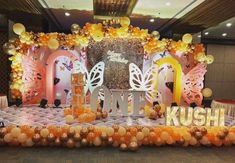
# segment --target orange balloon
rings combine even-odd
[[[148,137],[145,137],[142,141],[142,142],[144,145],[148,145],[149,143],[149,141]]]
[[[63,125],[65,126],[61,126],[63,127],[61,128],[63,133],[67,133],[69,130],[69,126],[67,125]]]
[[[121,138],[120,136],[119,142],[120,144],[125,143],[126,143],[126,140],[124,136],[122,136]]]
[[[149,137],[150,141],[153,141],[157,139],[157,134],[156,136],[155,132],[150,132]]]
[[[131,132],[126,132],[125,139],[129,141],[130,140],[132,136]]]
[[[114,136],[112,136],[114,141],[118,141],[120,138],[120,134],[119,136],[118,132],[116,132],[112,135]]]
[[[27,130],[26,135],[30,138],[32,138],[34,135],[34,130],[35,129],[31,128]]]
[[[58,127],[57,129],[56,127],[55,133],[53,133],[56,137],[60,137],[62,133],[62,128]]]
[[[100,129],[96,128],[95,127],[94,132],[96,136],[96,137],[100,137],[102,133],[102,131]]]
[[[93,132],[89,132],[87,136],[87,140],[91,142],[92,141],[93,141],[96,136],[95,135]]]
[[[138,130],[136,129],[138,128],[132,127],[130,128],[130,132],[132,136],[136,136]]]

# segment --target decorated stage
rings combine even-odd
[[[204,101],[212,99],[213,91],[209,88],[204,88],[204,76],[207,71],[207,67],[214,62],[214,56],[205,54],[205,47],[201,44],[192,44],[192,34],[184,34],[181,40],[176,40],[161,38],[158,31],[150,31],[132,26],[128,17],[122,17],[117,19],[95,24],[87,23],[81,28],[77,23],[71,26],[72,34],[56,33],[39,33],[27,32],[22,24],[18,23],[14,24],[13,31],[20,37],[10,40],[2,47],[10,56],[11,66],[10,99],[16,105],[0,109],[0,147],[5,145],[26,147],[37,146],[61,146],[71,148],[78,148],[86,146],[111,146],[126,150],[136,151],[140,146],[161,146],[165,145],[192,146],[227,146],[235,144],[235,121],[224,108],[210,108]]]
[[[125,117],[119,115],[115,117],[108,117],[104,119],[86,123],[73,122],[69,124],[67,124],[64,114],[64,109],[58,108],[42,108],[35,106],[26,106],[20,108],[14,107],[10,107],[0,111],[0,121],[4,123],[5,127],[0,128],[0,146],[6,145],[15,146],[21,145],[25,147],[38,146],[45,146],[56,147],[65,146],[69,148],[78,148],[88,146],[111,146],[120,148],[120,150],[129,150],[136,151],[139,147],[148,145],[153,146],[162,146],[166,145],[183,146],[223,146],[221,145],[229,146],[235,143],[235,126],[235,120],[233,117],[225,116],[225,127],[204,127],[190,126],[186,127],[182,126],[166,126],[166,122],[165,118],[161,118],[154,120],[144,117],[135,117],[131,116]]]

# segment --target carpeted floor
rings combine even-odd
[[[195,163],[219,163],[223,162],[230,163],[235,163],[235,146],[231,147],[224,147],[220,148],[212,147],[189,147],[185,148],[181,147],[142,147],[139,151],[135,152],[124,152],[120,151],[116,148],[84,148],[78,149],[56,148],[27,148],[5,147],[0,147],[0,163],[13,163],[17,162],[22,163],[53,163],[51,162],[60,163],[119,163],[133,163],[137,162],[146,163],[154,163],[158,162],[165,163],[177,163],[175,162],[188,163],[192,162]]]

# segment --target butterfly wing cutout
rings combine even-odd
[[[90,92],[94,92],[92,91],[97,87],[102,85],[103,83],[104,69],[105,65],[104,62],[99,62],[93,67],[88,75],[87,82],[88,80],[88,87],[90,91]]]
[[[203,89],[203,84],[204,76],[207,70],[206,69],[206,64],[199,64],[196,66],[185,75],[183,77],[183,86],[184,86],[182,95],[185,101],[189,104],[194,102],[198,105],[202,105],[201,104],[203,97],[201,91],[202,87]]]
[[[157,96],[159,96],[161,95],[157,92],[154,91],[154,87],[156,83],[157,79],[155,79],[155,75],[154,74],[158,72],[158,70],[156,66],[152,66],[146,70],[147,71],[143,74],[141,70],[140,70],[138,66],[133,63],[130,63],[129,67],[129,71],[130,77],[129,83],[131,87],[131,89],[135,90],[146,91],[146,99],[150,102],[152,102],[158,98],[160,97],[156,97],[155,96],[156,92],[157,94]]]
[[[85,74],[85,78],[84,89],[85,93],[87,93],[89,89],[90,93],[91,92],[97,87],[102,85],[103,83],[104,69],[105,65],[104,62],[100,62],[95,65],[91,70],[90,73],[88,72],[86,68],[81,62],[77,61],[74,67],[73,73],[78,73],[80,72]]]

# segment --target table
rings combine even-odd
[[[235,100],[213,100],[211,106],[213,108],[224,108],[225,110],[225,114],[231,116],[235,118]]]
[[[0,109],[7,108],[8,107],[8,103],[7,96],[4,95],[0,95]]]

